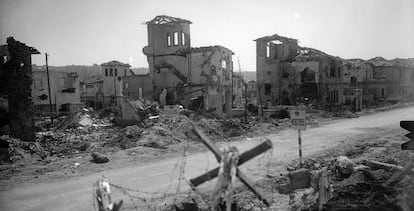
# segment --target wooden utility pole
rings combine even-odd
[[[49,73],[48,66],[48,55],[49,54],[45,53],[46,63],[46,71],[47,75],[48,89],[49,101],[50,115],[52,125],[53,123],[53,116],[52,111],[53,113],[52,102],[51,94],[50,83]]]

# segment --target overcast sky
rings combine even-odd
[[[50,53],[50,65],[85,65],[100,64],[113,59],[128,63],[135,67],[147,67],[148,63],[141,49],[147,44],[147,31],[145,23],[158,15],[167,15],[179,17],[192,21],[191,30],[192,47],[215,45],[222,45],[234,51],[234,68],[238,71],[237,60],[239,56],[242,70],[254,71],[256,68],[254,39],[263,36],[277,34],[299,39],[300,45],[319,49],[327,53],[344,58],[360,58],[367,59],[377,56],[382,56],[387,59],[414,57],[414,0],[284,0],[176,0],[170,1],[152,0],[0,0],[0,43],[4,44],[8,36],[13,36],[18,40],[36,48],[43,53]],[[44,65],[44,54],[34,56],[33,63],[40,65]]]

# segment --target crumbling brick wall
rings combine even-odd
[[[10,57],[3,66],[3,73],[2,82],[6,83],[6,93],[8,97],[9,119],[11,136],[19,138],[25,141],[34,141],[35,139],[33,115],[33,105],[31,97],[32,72],[31,61],[31,54],[38,53],[37,50],[27,46],[23,43],[16,41],[12,36],[7,39],[8,50]]]

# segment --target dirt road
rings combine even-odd
[[[177,172],[172,178],[171,174],[180,158],[175,158],[140,166],[109,170],[86,176],[74,178],[64,181],[27,186],[23,184],[6,191],[0,193],[0,210],[93,210],[92,199],[92,185],[103,175],[109,178],[111,182],[127,187],[148,191],[157,191],[164,192],[171,182],[170,191],[174,193],[177,180]],[[414,119],[414,107],[400,109],[372,114],[353,119],[347,119],[329,123],[320,127],[306,130],[302,133],[304,157],[348,140],[356,140],[368,133],[375,133],[379,136],[387,135],[387,130],[399,128],[399,120]],[[242,151],[250,148],[257,144],[266,137],[272,141],[274,146],[272,158],[272,162],[276,162],[282,165],[296,158],[298,154],[297,143],[297,131],[288,129],[276,134],[229,143],[237,147]],[[218,165],[211,153],[199,153],[188,156],[186,160],[185,178],[190,179]],[[264,176],[258,169],[263,169],[270,156],[263,156],[247,162],[242,168],[250,177],[257,178]],[[207,183],[202,186],[207,189],[211,183]],[[181,188],[188,188],[184,183]]]

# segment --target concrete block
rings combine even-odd
[[[302,168],[295,171],[290,172],[288,176],[289,176],[292,190],[311,187],[310,186],[311,184],[311,174],[309,170],[307,169]]]

